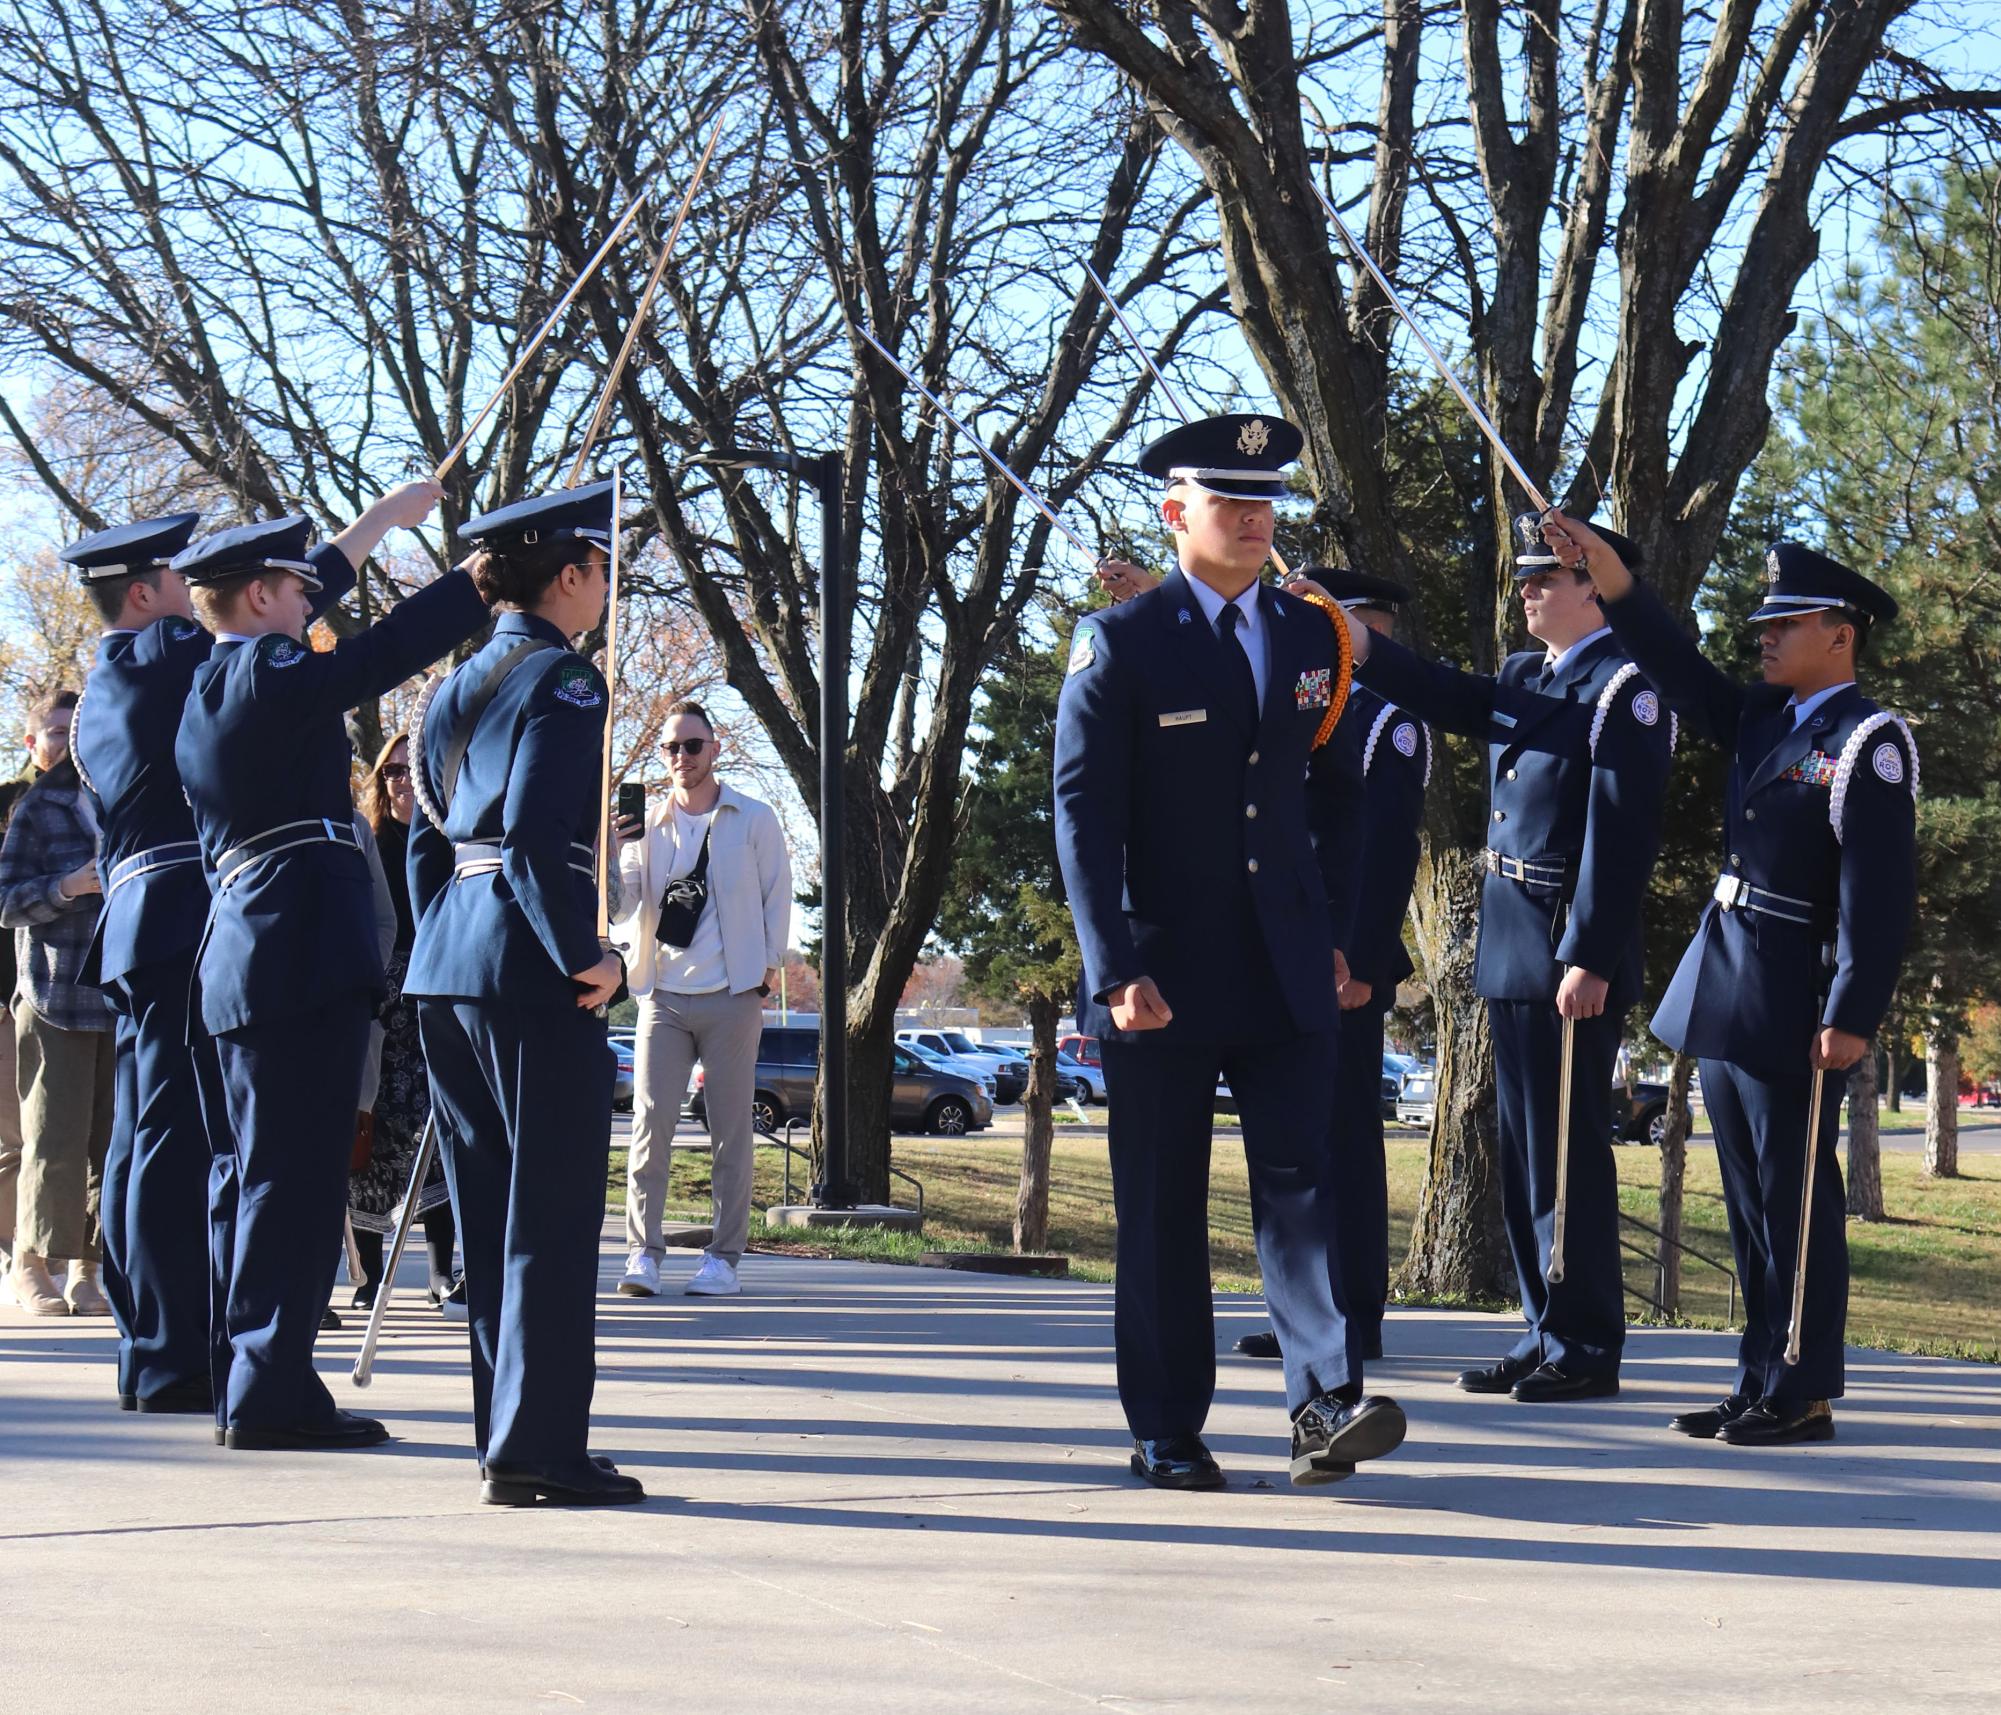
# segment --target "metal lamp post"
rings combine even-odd
[[[821,511],[820,656],[820,784],[819,824],[822,876],[821,1058],[824,1118],[822,1176],[813,1188],[814,1204],[824,1209],[851,1210],[856,1202],[848,1171],[847,972],[845,876],[845,747],[848,734],[849,604],[840,536],[845,474],[840,453],[794,454],[779,450],[731,448],[708,455],[701,462],[715,467],[772,469],[813,484]]]

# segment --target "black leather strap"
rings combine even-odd
[[[533,653],[558,646],[546,640],[532,637],[523,640],[499,659],[461,711],[459,720],[444,751],[437,780],[437,798],[441,810],[448,811],[465,755],[477,723],[512,671]]]

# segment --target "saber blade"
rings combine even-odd
[[[1797,1366],[1801,1360],[1805,1295],[1812,1201],[1822,1116],[1825,1073],[1813,1067],[1800,1218],[1788,1337],[1783,1359],[1788,1366]]]
[[[1561,1284],[1566,1268],[1564,1258],[1567,1218],[1568,1166],[1570,1147],[1575,1026],[1575,1018],[1565,1017],[1562,1022],[1555,1193],[1551,1251],[1545,1279],[1552,1284]]]

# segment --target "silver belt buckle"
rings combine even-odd
[[[1712,895],[1722,908],[1727,911],[1738,907],[1746,903],[1750,890],[1749,885],[1740,876],[1724,875],[1719,877]]]

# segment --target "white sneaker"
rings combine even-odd
[[[660,1289],[660,1273],[658,1261],[645,1249],[634,1249],[629,1255],[625,1273],[617,1288],[620,1293],[628,1296],[648,1297],[657,1295]]]
[[[736,1269],[723,1259],[711,1255],[705,1257],[695,1274],[688,1280],[683,1289],[685,1295],[722,1296],[739,1294],[741,1290]]]

